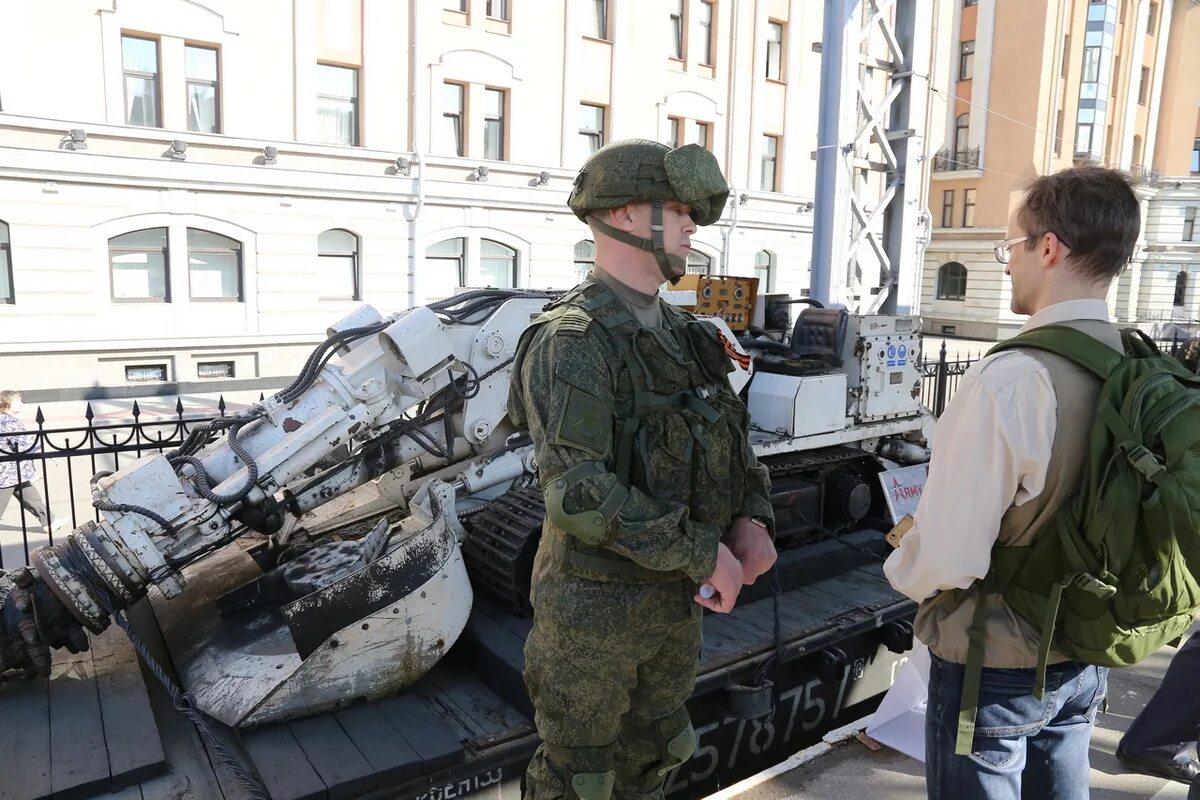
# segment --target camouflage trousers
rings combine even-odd
[[[695,584],[685,579],[646,584],[586,580],[553,572],[541,576],[535,591],[534,627],[525,645],[525,681],[535,709],[535,722],[542,741],[526,773],[524,800],[601,800],[610,794],[621,800],[661,799],[666,772],[692,754],[695,736],[684,704],[694,687],[701,644],[702,609],[694,602]],[[586,786],[586,780],[599,780],[602,786]]]

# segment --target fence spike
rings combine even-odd
[[[260,403],[265,401],[265,397],[264,393],[260,391],[260,395],[259,400]]]
[[[94,418],[94,414],[90,401],[86,405],[85,413],[84,415],[87,421],[90,427]]]
[[[946,340],[943,339],[941,343],[940,352],[940,356],[943,360],[946,357],[947,349]]]
[[[39,427],[42,427],[45,420],[40,404],[36,409],[35,420]]]
[[[217,407],[220,416],[225,416],[226,404],[222,393],[219,397]]]
[[[182,403],[181,398],[177,397],[176,410],[178,416],[182,417],[184,414],[184,407]]]

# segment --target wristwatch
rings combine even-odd
[[[770,528],[768,521],[764,518],[759,516],[751,516],[747,518],[754,524],[768,531]]]

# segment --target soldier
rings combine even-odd
[[[533,572],[534,626],[525,648],[525,676],[542,742],[526,773],[525,798],[597,800],[662,797],[665,775],[695,752],[696,736],[684,704],[693,690],[701,643],[702,606],[723,614],[733,608],[740,588],[768,570],[775,560],[768,476],[747,444],[747,411],[726,380],[731,364],[715,328],[657,298],[659,284],[682,277],[691,233],[720,218],[729,190],[713,155],[695,144],[673,149],[647,140],[626,140],[600,149],[585,164],[576,179],[568,206],[591,228],[596,244],[596,269],[534,322],[519,342],[509,403],[510,418],[532,435],[548,512]],[[715,591],[701,597],[702,583]]]

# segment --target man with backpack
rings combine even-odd
[[[1007,236],[994,250],[1011,279],[1013,313],[1031,316],[1019,333],[970,368],[938,423],[928,481],[914,519],[884,568],[892,586],[920,603],[914,630],[932,653],[926,723],[927,788],[930,798],[1087,798],[1089,778],[1088,750],[1095,717],[1106,695],[1107,667],[1135,663],[1188,628],[1200,594],[1185,559],[1162,556],[1180,551],[1174,536],[1195,533],[1195,513],[1179,499],[1178,486],[1196,479],[1194,437],[1177,435],[1187,453],[1173,452],[1168,433],[1195,423],[1197,389],[1144,339],[1110,324],[1106,298],[1112,283],[1131,258],[1140,227],[1139,202],[1122,172],[1082,166],[1035,179],[1009,219]],[[1191,523],[1179,523],[1179,508]]]

